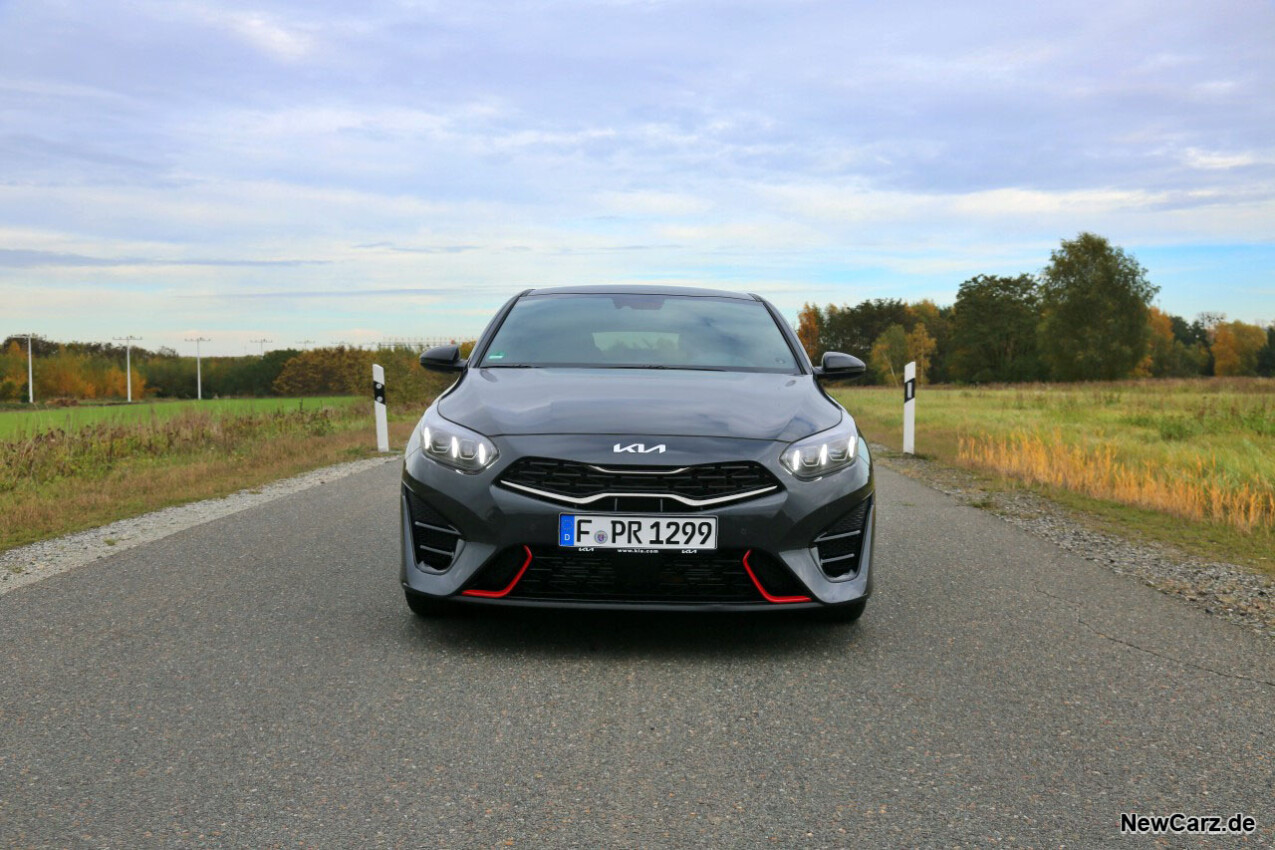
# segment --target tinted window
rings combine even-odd
[[[710,369],[794,373],[800,371],[793,354],[770,312],[761,302],[727,298],[621,294],[527,296],[518,301],[504,321],[482,360],[481,367],[556,366]]]

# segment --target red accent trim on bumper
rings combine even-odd
[[[514,589],[525,573],[532,560],[532,553],[528,546],[524,545],[524,550],[526,554],[526,558],[521,568],[510,584],[501,590],[497,591],[493,591],[476,589],[470,589],[462,591],[462,595],[475,597],[490,598],[502,598],[506,596]]]
[[[769,593],[762,585],[756,576],[748,563],[748,559],[751,554],[751,550],[748,550],[745,554],[742,561],[744,567],[749,577],[756,588],[763,598],[772,603],[779,604],[803,602],[807,602],[811,601],[811,597],[802,595],[794,596],[775,596]]]

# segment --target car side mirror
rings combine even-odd
[[[461,359],[459,346],[453,344],[451,345],[438,346],[427,350],[421,355],[420,360],[421,366],[432,371],[447,372],[453,372],[462,370],[468,362]]]
[[[854,356],[839,352],[825,352],[822,357],[821,365],[815,369],[816,378],[831,380],[853,378],[863,375],[866,370],[866,363]]]

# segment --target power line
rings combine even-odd
[[[260,354],[264,358],[264,346],[265,344],[273,342],[273,340],[263,338],[261,339],[249,340],[250,343],[259,344],[261,345]]]

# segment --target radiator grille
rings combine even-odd
[[[684,511],[688,508],[706,507],[766,494],[779,489],[779,482],[764,466],[749,461],[674,467],[612,465],[606,466],[546,458],[523,458],[511,465],[500,478],[501,483],[519,492],[578,505],[585,504],[597,509]],[[629,496],[618,503],[602,494],[618,494]],[[633,498],[641,499],[645,504],[627,504]],[[525,487],[537,492],[529,494]],[[696,502],[712,502],[701,506]]]

